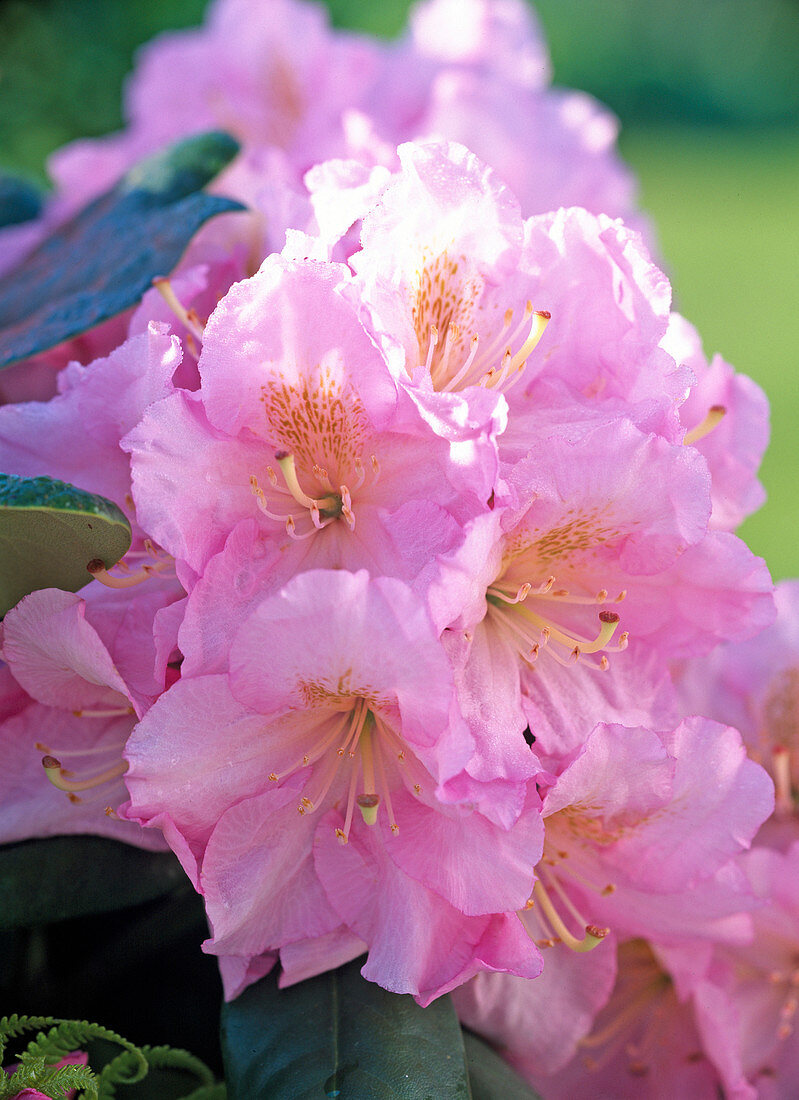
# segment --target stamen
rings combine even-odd
[[[157,277],[153,279],[152,284],[159,292],[172,312],[193,335],[202,342],[204,334],[204,329],[194,309],[187,311],[177,297],[168,278],[164,277]]]
[[[776,746],[772,753],[772,772],[775,785],[775,800],[776,804],[775,811],[778,816],[783,817],[792,815],[793,809],[793,804],[790,765],[790,752],[785,746]]]
[[[427,371],[432,373],[432,363],[435,350],[438,343],[438,330],[435,325],[431,325],[427,356],[425,366]]]
[[[552,926],[564,944],[574,951],[582,953],[592,950],[607,936],[609,929],[587,924],[582,939],[578,938],[569,931],[556,909],[539,879],[535,884],[533,891],[533,895],[540,904]]]
[[[102,773],[84,780],[71,780],[72,773],[62,768],[60,761],[51,756],[47,755],[42,758],[42,763],[48,780],[58,789],[69,794],[92,789],[104,783],[120,777],[127,771],[128,765],[126,761],[120,761]]]
[[[540,341],[551,318],[551,314],[546,311],[532,311],[532,306],[528,301],[527,306],[532,312],[532,320],[529,334],[522,346],[512,358],[511,369],[521,367]]]
[[[476,333],[471,339],[470,352],[463,364],[456,374],[442,387],[442,392],[448,392],[454,390],[466,377],[469,373],[471,369],[477,354],[479,346],[479,337]]]
[[[283,474],[287,486],[295,500],[309,510],[313,505],[318,503],[304,492],[300,486],[296,471],[294,456],[281,450],[274,455]]]
[[[692,429],[685,434],[683,441],[683,445],[691,445],[697,442],[712,432],[722,420],[726,414],[726,408],[721,405],[714,405],[710,407],[704,419]]]
[[[102,709],[91,709],[73,710],[72,714],[76,717],[98,718],[127,716],[135,714],[135,709],[131,706]]]
[[[145,565],[138,571],[124,578],[111,575],[106,568],[105,563],[100,559],[92,559],[87,565],[87,570],[94,579],[109,587],[118,589],[132,587],[149,579],[153,573],[159,571],[158,566]]]

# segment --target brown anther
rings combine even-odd
[[[417,795],[421,793],[421,786],[418,784],[414,784],[414,791]]]
[[[616,889],[615,884],[610,883],[605,886],[601,892],[601,896],[608,896],[614,893]]]
[[[82,801],[78,795],[73,792],[68,792],[67,796],[70,802],[74,804],[79,803]]]
[[[273,772],[269,774],[268,779],[273,782],[277,782],[278,780],[278,775]]]
[[[600,940],[605,938],[609,933],[610,929],[606,927],[604,928],[594,925],[587,925],[585,930],[586,934]]]

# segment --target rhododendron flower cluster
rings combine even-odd
[[[8,402],[0,410],[4,470],[30,478],[46,472],[116,501],[133,523],[133,549],[115,570],[90,562],[94,580],[79,594],[35,591],[4,618],[2,644],[0,838],[88,831],[173,850],[205,904],[211,933],[203,949],[218,957],[229,999],[279,964],[285,986],[366,953],[363,976],[424,1005],[453,989],[462,1019],[501,1048],[546,1096],[716,1096],[750,1097],[769,1072],[796,1081],[789,1037],[797,1001],[796,795],[797,666],[793,588],[780,592],[777,625],[769,572],[732,531],[763,499],[756,471],[768,435],[765,397],[717,356],[709,365],[691,324],[671,311],[670,286],[635,227],[628,176],[611,155],[612,123],[586,96],[549,90],[547,59],[526,6],[504,0],[433,0],[417,8],[408,37],[389,47],[329,31],[317,9],[274,0],[268,22],[252,0],[220,0],[203,28],[149,46],[128,91],[129,128],[116,138],[66,149],[56,159],[55,221],[143,153],[180,134],[222,124],[243,140],[243,154],[217,185],[253,208],[203,229],[171,280],[160,280],[131,317],[97,332],[102,357],[64,367],[50,399]]]

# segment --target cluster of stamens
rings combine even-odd
[[[380,806],[384,805],[391,833],[395,835],[399,833],[391,798],[388,765],[394,762],[415,794],[420,795],[425,784],[426,773],[414,756],[407,751],[401,739],[384,717],[362,697],[343,699],[333,715],[323,722],[319,742],[281,772],[271,772],[268,778],[276,784],[303,768],[314,766],[314,770],[305,787],[297,808],[300,815],[312,814],[321,807],[343,768],[350,767],[344,815],[344,825],[334,831],[341,844],[347,844],[356,805],[365,824],[371,826],[377,823]]]
[[[554,850],[552,844],[548,841],[542,858],[536,868],[537,881],[521,917],[527,931],[538,947],[549,948],[560,942],[574,951],[582,953],[592,950],[607,936],[609,930],[588,921],[569,896],[561,881],[564,876],[577,882],[581,887],[601,896],[608,896],[616,890],[613,882],[599,886],[582,870],[577,869],[566,850]],[[571,920],[579,930],[577,934],[568,927],[567,919]]]
[[[543,651],[559,663],[567,666],[579,660],[584,667],[605,671],[609,668],[608,653],[620,652],[627,647],[630,635],[624,630],[612,644],[620,619],[616,612],[605,609],[599,612],[599,630],[592,639],[556,621],[558,605],[575,605],[602,606],[609,601],[618,604],[626,597],[626,591],[622,590],[611,601],[607,590],[602,589],[593,596],[574,595],[567,589],[555,588],[556,577],[552,575],[536,587],[528,581],[516,586],[499,577],[488,589],[487,596],[494,625],[510,642],[525,662],[532,665]],[[533,607],[525,603],[531,596],[534,600]],[[600,655],[598,660],[590,659],[593,654]]]
[[[282,484],[273,466],[267,466],[266,472],[272,492],[272,500],[268,499],[256,476],[250,475],[250,487],[261,512],[270,519],[282,523],[288,535],[295,540],[306,539],[341,518],[351,531],[355,530],[356,517],[353,509],[352,492],[360,488],[366,479],[367,471],[361,458],[357,456],[353,461],[354,478],[351,487],[345,484],[334,487],[327,470],[316,463],[312,468],[312,474],[322,493],[314,497],[305,492],[300,483],[293,454],[280,450],[273,456],[282,474]],[[376,455],[369,456],[369,467],[375,484],[380,474],[380,468]],[[304,515],[310,519],[310,527],[298,531],[298,522]],[[302,512],[296,514],[296,505],[300,505]],[[282,507],[288,507],[289,511],[277,511]]]
[[[35,744],[37,751],[44,753],[41,761],[47,778],[53,786],[66,794],[72,803],[83,802],[82,794],[102,788],[106,784],[122,777],[129,767],[120,755],[126,741],[122,739],[110,744],[104,744],[91,749],[71,749],[55,750],[40,741]],[[85,757],[111,756],[113,763],[98,772],[78,775],[73,771],[63,766],[62,759],[80,758],[83,763]],[[72,712],[78,717],[89,718],[101,718],[131,716],[135,713],[131,707],[87,709]],[[113,816],[113,810],[108,806],[105,813]]]
[[[435,389],[440,392],[451,392],[473,384],[506,392],[518,381],[530,355],[541,339],[551,315],[545,311],[536,311],[528,300],[519,323],[513,326],[514,310],[506,309],[502,327],[494,339],[483,342],[479,334],[472,335],[469,341],[469,350],[462,362],[457,361],[457,349],[461,348],[464,335],[457,323],[450,321],[442,333],[435,324],[431,324],[425,365],[430,374]],[[512,346],[520,340],[521,343],[515,353]]]

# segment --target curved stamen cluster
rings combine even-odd
[[[600,654],[599,660],[581,660],[584,667],[605,671],[609,668],[608,653],[620,652],[628,646],[629,634],[625,631],[620,634],[615,644],[611,644],[620,621],[618,613],[606,609],[599,612],[599,629],[593,639],[558,621],[558,605],[574,605],[603,606],[610,598],[605,588],[592,597],[574,595],[567,589],[555,589],[556,577],[551,575],[545,582],[534,587],[530,581],[517,586],[500,577],[487,589],[487,599],[493,624],[507,639],[526,663],[533,664],[543,650],[560,664],[567,666],[591,654]],[[625,599],[626,592],[622,590],[611,602],[618,603]],[[526,601],[533,597],[533,606],[526,605]]]
[[[268,779],[278,783],[302,768],[314,766],[314,770],[305,787],[297,808],[300,815],[312,814],[321,807],[334,784],[349,767],[344,826],[335,830],[340,843],[347,844],[356,805],[366,825],[376,825],[380,806],[385,805],[391,833],[397,835],[399,831],[391,799],[388,764],[394,760],[417,795],[421,793],[423,782],[422,768],[413,755],[408,753],[401,739],[380,714],[363,696],[346,698],[315,727],[320,737],[313,747],[280,772],[271,772]]]
[[[615,891],[615,884],[609,883],[599,886],[582,870],[577,870],[573,861],[569,862],[569,852],[561,849],[555,850],[550,840],[545,842],[544,854],[536,869],[537,880],[522,917],[526,930],[538,947],[545,948],[560,942],[574,951],[583,953],[591,950],[603,941],[609,930],[588,921],[569,896],[560,880],[564,877],[598,895],[607,896]],[[569,928],[562,909],[580,931],[577,935]]]
[[[165,574],[171,570],[174,576],[174,558],[155,546],[150,539],[145,539],[143,551],[130,551],[123,560],[117,563],[115,567],[122,575],[110,573],[101,559],[91,559],[86,568],[93,578],[108,587],[115,588],[126,588],[135,586],[158,574]],[[143,558],[149,559],[132,572],[131,562]]]
[[[502,327],[494,339],[483,341],[479,334],[471,335],[467,352],[464,343],[464,335],[456,322],[449,320],[443,330],[431,323],[425,365],[429,372],[435,389],[440,392],[451,392],[473,384],[506,392],[517,382],[526,365],[527,359],[539,342],[550,319],[549,312],[533,310],[532,302],[527,301],[521,320],[514,326],[514,310],[506,309]],[[513,345],[519,342],[517,350],[513,352]]]
[[[82,802],[79,793],[95,790],[107,783],[120,778],[127,771],[128,765],[120,756],[125,744],[125,739],[113,744],[100,746],[93,749],[60,750],[58,759],[47,746],[41,743],[36,744],[37,750],[45,753],[41,761],[47,778],[57,789],[66,793],[72,802]],[[114,762],[100,772],[77,779],[75,772],[63,767],[60,758],[94,756],[97,755],[111,756]],[[90,712],[82,712],[87,717]]]
[[[299,481],[294,456],[284,451],[277,451],[274,456],[283,476],[282,485],[273,466],[267,466],[267,476],[275,499],[272,507],[255,474],[250,476],[250,486],[259,508],[269,519],[282,523],[290,537],[298,540],[307,538],[340,518],[345,522],[350,531],[354,531],[356,519],[353,508],[351,489],[345,483],[334,488],[327,470],[318,464],[313,465],[313,476],[322,491],[321,496],[313,497],[305,492]],[[353,460],[354,478],[352,491],[359,489],[367,477],[366,467],[359,456]],[[370,454],[369,463],[375,483],[381,472],[376,455]],[[312,525],[304,531],[297,531],[298,521],[304,515],[310,519]],[[292,508],[289,501],[299,504],[304,511],[295,519],[296,508]],[[287,505],[291,510],[287,512],[273,510]]]

